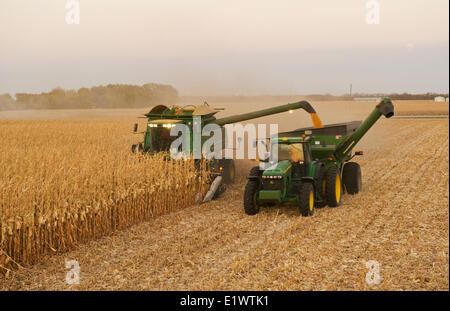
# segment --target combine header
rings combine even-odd
[[[367,118],[364,122],[356,121],[345,123],[328,125],[318,128],[302,128],[289,132],[279,133],[277,138],[271,140],[271,152],[276,154],[272,154],[271,158],[279,161],[271,163],[267,169],[261,171],[259,166],[253,168],[250,172],[244,194],[244,209],[247,214],[253,215],[259,212],[260,206],[287,203],[296,204],[304,217],[313,215],[315,207],[322,207],[326,205],[336,207],[340,205],[344,189],[350,194],[355,194],[359,192],[362,186],[361,169],[358,163],[349,161],[355,156],[362,155],[361,151],[352,152],[354,147],[378,119],[383,115],[387,118],[394,116],[394,107],[390,99],[384,98]]]

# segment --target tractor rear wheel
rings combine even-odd
[[[341,202],[342,194],[342,189],[343,191],[339,167],[334,166],[327,169],[325,189],[326,191],[327,204],[331,207],[336,207],[340,206]]]
[[[256,180],[249,180],[245,188],[244,195],[244,209],[245,213],[249,215],[253,215],[257,214],[260,210],[260,208],[258,204],[257,203],[257,199],[259,191],[259,182]]]
[[[312,216],[314,214],[314,210],[315,194],[313,185],[310,183],[302,183],[299,187],[298,198],[299,202],[298,206],[301,214],[306,217],[308,216]]]
[[[222,172],[221,173],[223,178],[223,182],[227,184],[235,183],[234,182],[236,173],[235,170],[235,165],[234,160],[230,159],[225,159],[221,161],[220,166],[222,168]]]
[[[354,162],[349,162],[344,165],[342,179],[347,193],[352,194],[356,194],[360,192],[362,188],[362,178],[361,169],[359,164]]]

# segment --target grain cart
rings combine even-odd
[[[358,142],[379,118],[382,114],[387,118],[394,116],[394,107],[389,98],[383,98],[364,122],[356,121],[345,123],[326,125],[321,128],[302,128],[289,132],[279,133],[276,138],[271,139],[271,159],[275,158],[273,153],[277,151],[278,161],[269,164],[267,169],[261,170],[259,166],[251,169],[244,193],[244,209],[247,214],[253,215],[259,212],[260,206],[290,203],[297,205],[302,215],[307,216],[313,215],[315,207],[323,207],[327,205],[334,208],[341,204],[343,190],[350,194],[357,194],[362,188],[361,169],[358,163],[349,161],[356,155],[362,155],[361,150],[353,153],[353,149]]]
[[[226,125],[270,115],[290,111],[301,108],[307,111],[311,116],[315,127],[322,127],[321,122],[312,106],[307,101],[300,101],[253,112],[216,119],[215,114],[224,109],[221,108],[212,108],[205,102],[203,105],[197,106],[190,105],[182,107],[173,106],[169,108],[163,105],[159,105],[152,108],[144,117],[148,119],[147,125],[144,133],[144,140],[140,143],[132,145],[132,152],[138,152],[136,151],[152,154],[160,152],[168,152],[171,144],[178,137],[169,135],[171,128],[180,123],[187,125],[192,133],[193,129],[194,116],[201,116],[201,129],[208,124],[216,124],[222,127]],[[235,176],[235,168],[233,159],[219,159],[221,160],[212,161],[211,170],[222,176],[225,183],[233,183]],[[201,147],[209,137],[201,136]],[[190,141],[189,143],[193,151],[193,135],[190,135]],[[134,127],[134,132],[137,133],[137,123]],[[222,133],[226,132],[222,130]]]

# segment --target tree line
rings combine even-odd
[[[17,93],[14,98],[9,94],[0,95],[0,110],[52,109],[81,109],[104,108],[138,108],[147,107],[159,104],[168,105],[174,105],[178,100],[178,92],[174,87],[167,85],[149,83],[141,86],[120,84],[110,84],[106,86],[98,86],[90,88],[81,88],[78,90],[65,90],[61,88],[56,88],[51,91],[38,94],[22,93]]]

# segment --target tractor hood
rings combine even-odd
[[[289,169],[292,165],[290,161],[288,160],[283,160],[281,161],[280,161],[271,166],[263,172],[263,176],[277,176],[284,175]]]

